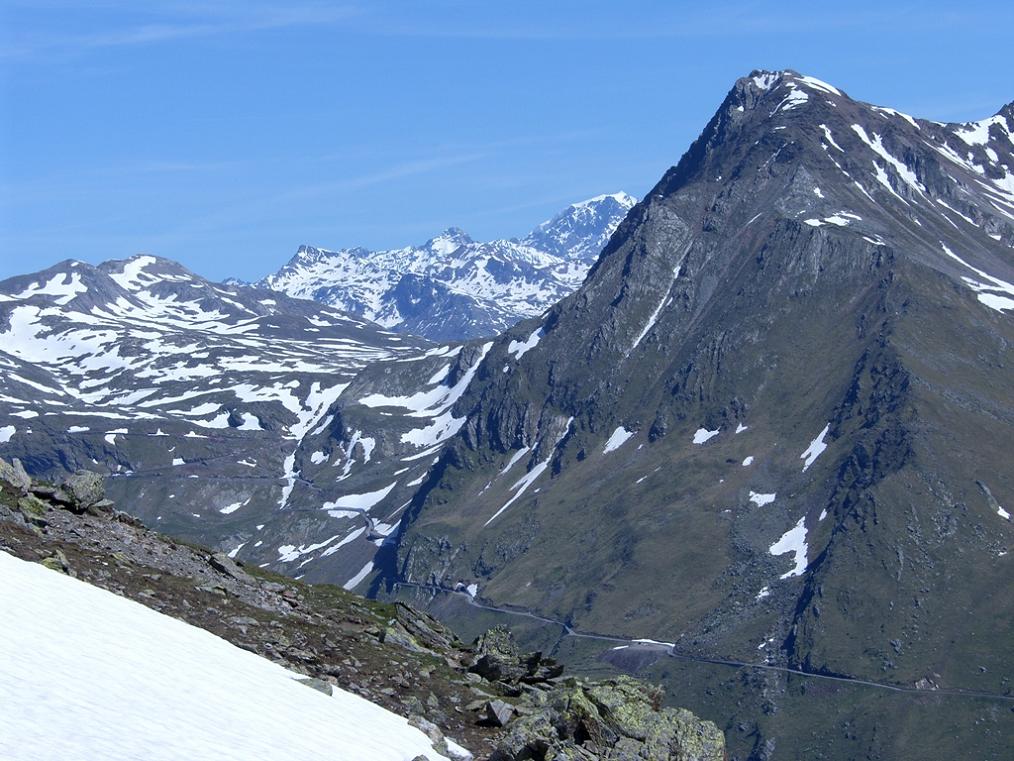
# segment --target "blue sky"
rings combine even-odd
[[[854,97],[946,122],[984,118],[1014,98],[1009,38],[1014,12],[1008,3],[955,2],[731,2],[404,2],[118,1],[0,0],[0,278],[40,269],[68,257],[94,262],[146,252],[174,258],[208,278],[258,278],[284,263],[299,245],[392,247],[421,242],[453,224],[480,238],[521,235],[571,201],[621,189],[640,197],[680,157],[737,78],[756,68],[793,68],[829,81]]]

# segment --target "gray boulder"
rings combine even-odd
[[[514,707],[510,704],[501,700],[492,700],[486,702],[484,709],[486,716],[486,720],[493,725],[502,727],[507,725],[513,716],[515,711]]]
[[[83,508],[90,508],[104,501],[105,497],[104,481],[101,475],[90,471],[80,470],[73,475],[67,478],[63,486],[75,503]]]
[[[19,459],[16,458],[10,463],[0,458],[0,488],[11,492],[19,496],[26,495],[31,487],[31,479],[23,467]]]

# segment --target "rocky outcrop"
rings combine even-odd
[[[646,759],[690,761],[723,761],[726,752],[722,732],[712,722],[702,721],[685,709],[662,708],[662,690],[625,676],[604,682],[586,682],[572,678],[546,692],[531,693],[517,709],[523,715],[512,723],[491,756],[492,761],[520,761],[524,759],[580,759],[595,760]]]
[[[0,458],[0,491],[13,498],[12,504],[26,523],[37,530],[47,524],[46,514],[51,506],[58,506],[79,514],[87,512],[94,514],[114,512],[114,503],[106,498],[103,477],[96,473],[82,470],[67,478],[60,487],[33,481],[27,474],[19,460],[15,458],[9,463]],[[124,514],[124,520],[133,520]]]
[[[17,495],[26,495],[31,486],[31,480],[22,465],[19,459],[16,458],[10,463],[0,459],[0,488]]]
[[[429,614],[419,611],[401,602],[395,602],[394,607],[394,614],[380,635],[381,641],[398,645],[414,652],[424,652],[432,654],[444,653],[460,648],[462,644],[454,633]]]
[[[92,508],[105,501],[105,491],[102,476],[93,472],[80,470],[65,480],[64,487],[75,504],[85,509]]]
[[[479,637],[475,643],[476,661],[468,670],[489,681],[503,683],[504,687],[512,690],[520,684],[532,684],[549,681],[563,674],[563,666],[550,659],[544,659],[541,652],[521,653],[510,630],[502,626],[496,626]]]

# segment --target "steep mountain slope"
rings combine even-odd
[[[1014,337],[1014,103],[981,123],[939,124],[859,102],[826,83],[788,71],[758,72],[738,81],[698,140],[622,223],[580,289],[540,318],[521,325],[495,341],[454,413],[468,419],[413,502],[384,568],[387,584],[470,585],[486,603],[533,610],[580,630],[673,641],[679,654],[761,664],[775,669],[727,680],[725,697],[709,697],[711,714],[722,710],[735,757],[768,758],[776,746],[789,756],[907,758],[966,753],[999,758],[1012,732],[1003,697],[930,704],[914,700],[885,707],[875,699],[824,689],[818,702],[802,697],[811,683],[778,668],[895,685],[1009,697],[1013,601],[1009,583],[1014,429],[1010,348]],[[665,672],[672,693],[683,699],[692,676],[669,663]]]
[[[529,317],[533,317],[577,288],[607,241],[636,200],[623,192],[596,197],[570,206],[555,217],[543,223],[523,239],[476,242],[460,229],[451,228],[421,246],[384,251],[356,248],[331,251],[303,245],[285,267],[264,279],[260,284],[298,298],[312,299],[372,320],[391,329],[440,341],[492,336]]]
[[[228,287],[204,281],[173,262],[146,256],[94,267],[75,261],[0,283],[0,452],[23,460],[34,475],[53,477],[82,467],[112,474],[110,491],[151,525],[289,572],[319,556],[308,554],[342,541],[343,552],[326,554],[317,573],[344,583],[360,573],[396,522],[397,510],[414,492],[442,444],[462,423],[445,412],[469,383],[468,364],[479,356],[478,350],[433,346],[417,338],[399,336],[325,306],[258,289]],[[378,413],[358,400],[371,394],[410,395],[423,389],[411,410]],[[349,388],[357,395],[348,404],[339,398]]]

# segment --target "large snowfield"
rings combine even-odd
[[[109,592],[0,551],[0,758],[7,760],[58,761],[156,761],[245,759],[347,761],[408,761],[420,755],[432,760],[446,758],[433,751],[426,736],[400,717],[353,694],[336,689],[333,698],[297,682],[288,670],[206,632]]]

